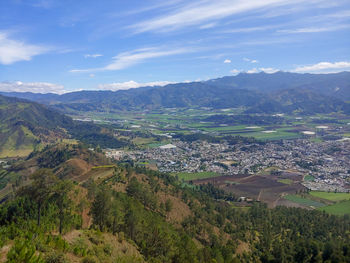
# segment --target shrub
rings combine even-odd
[[[64,254],[62,253],[53,252],[51,253],[45,257],[45,262],[48,263],[68,263],[68,262]]]

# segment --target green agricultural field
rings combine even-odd
[[[287,200],[303,205],[315,207],[321,207],[325,206],[325,204],[318,202],[305,198],[302,197],[297,195],[288,195],[284,197]]]
[[[293,180],[289,179],[281,179],[279,180],[278,181],[278,182],[289,185],[293,183]]]
[[[333,205],[322,207],[317,209],[324,211],[330,214],[337,215],[343,215],[347,214],[350,215],[350,200],[346,201],[344,201],[337,203]]]
[[[313,176],[309,175],[305,175],[304,180],[305,181],[314,181],[315,178]]]
[[[284,131],[280,130],[275,131],[277,132],[268,133],[258,132],[254,132],[250,133],[240,134],[242,136],[250,137],[254,137],[255,139],[266,140],[272,140],[289,139],[293,139],[300,138],[301,136],[301,135],[297,133]]]
[[[350,200],[350,193],[342,193],[326,192],[316,191],[312,191],[311,190],[310,195],[320,198],[328,200],[337,202],[340,201],[346,200]]]
[[[220,176],[220,174],[213,172],[207,172],[189,173],[184,172],[180,173],[174,173],[172,174],[178,176],[178,177],[181,181],[182,179],[186,181],[194,180],[199,179],[203,179]]]

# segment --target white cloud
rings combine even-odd
[[[0,32],[0,63],[7,65],[20,61],[28,61],[32,59],[32,57],[48,52],[49,48],[47,47],[36,45],[29,44],[19,41],[8,38],[10,37],[6,33]]]
[[[224,62],[226,64],[231,63],[231,60],[229,59],[225,59]]]
[[[334,72],[349,71],[350,69],[350,62],[346,61],[341,61],[343,62],[333,62],[335,63],[329,62],[321,62],[313,65],[301,66],[298,67],[291,71],[301,73],[309,72],[320,73],[329,73]]]
[[[267,73],[271,74],[279,71],[279,69],[274,69],[276,68],[267,67],[269,68],[259,68],[259,70],[264,72]]]
[[[241,71],[237,69],[232,69],[230,72],[235,75],[239,74]]]
[[[123,52],[112,58],[113,60],[112,62],[104,67],[100,68],[88,69],[74,69],[69,72],[83,72],[100,71],[104,71],[121,70],[127,68],[145,61],[149,59],[180,54],[190,52],[194,50],[181,48],[167,49],[155,48],[151,48],[147,48],[139,49],[128,52]]]
[[[34,82],[26,83],[19,81],[15,81],[17,82],[0,82],[0,91],[5,92],[23,92],[44,93],[51,93],[62,94],[66,92],[63,85],[56,84],[43,82]]]
[[[155,86],[164,86],[172,83],[174,82],[164,81],[157,81],[153,82],[139,83],[132,80],[130,81],[118,83],[100,84],[98,87],[98,89],[103,90],[110,90],[114,91],[121,90],[126,90],[134,88],[145,87],[150,86],[154,87]]]
[[[214,27],[218,24],[214,23],[208,23],[210,24],[206,24],[199,27],[201,29],[209,29]]]
[[[246,58],[243,58],[244,61],[252,63],[258,63],[258,60]]]
[[[86,58],[95,58],[103,56],[102,54],[87,54],[83,56]]]
[[[219,0],[213,1],[204,0],[200,1],[188,1],[188,3],[178,8],[174,8],[172,12],[147,20],[142,21],[128,27],[138,33],[152,31],[157,31],[166,32],[175,30],[186,27],[197,25],[203,25],[217,21],[217,20],[226,18],[230,16],[251,11],[268,10],[274,7],[283,7],[289,5],[295,5],[303,3],[308,3],[311,1],[301,0],[263,0],[265,1],[257,0]],[[321,0],[315,0],[312,2],[321,2]]]
[[[334,26],[328,26],[322,27],[324,26],[312,27],[308,27],[293,29],[279,30],[276,32],[283,33],[293,34],[304,33],[314,33],[325,32],[336,31],[350,28],[350,25],[336,25]]]
[[[246,33],[259,31],[263,31],[272,29],[278,27],[276,26],[262,26],[258,27],[254,27],[236,28],[230,29],[221,31],[221,33]]]
[[[256,68],[254,68],[252,69],[247,71],[248,74],[257,73],[260,71]]]

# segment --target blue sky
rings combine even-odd
[[[326,73],[350,70],[350,2],[346,0],[194,0],[139,0],[107,0],[101,1],[79,0],[7,0],[0,2],[0,91],[62,92],[85,89],[110,89],[115,90],[175,82],[202,80],[245,72],[252,73],[263,71],[272,73],[278,70],[297,72]]]

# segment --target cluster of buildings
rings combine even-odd
[[[315,142],[305,139],[298,140],[286,140],[275,142],[268,142],[264,144],[241,144],[231,145],[227,142],[217,143],[209,143],[205,141],[186,142],[178,140],[173,140],[172,144],[160,147],[134,151],[124,152],[119,151],[115,152],[116,159],[131,159],[135,161],[147,161],[151,160],[156,162],[158,169],[163,172],[187,172],[191,173],[198,172],[209,171],[227,175],[238,174],[252,174],[257,173],[267,168],[274,167],[280,170],[290,170],[297,171],[303,175],[309,175],[310,178],[315,177],[313,181],[305,182],[305,186],[313,190],[349,191],[350,187],[350,141],[335,141]],[[113,153],[109,153],[110,157],[113,157]]]

